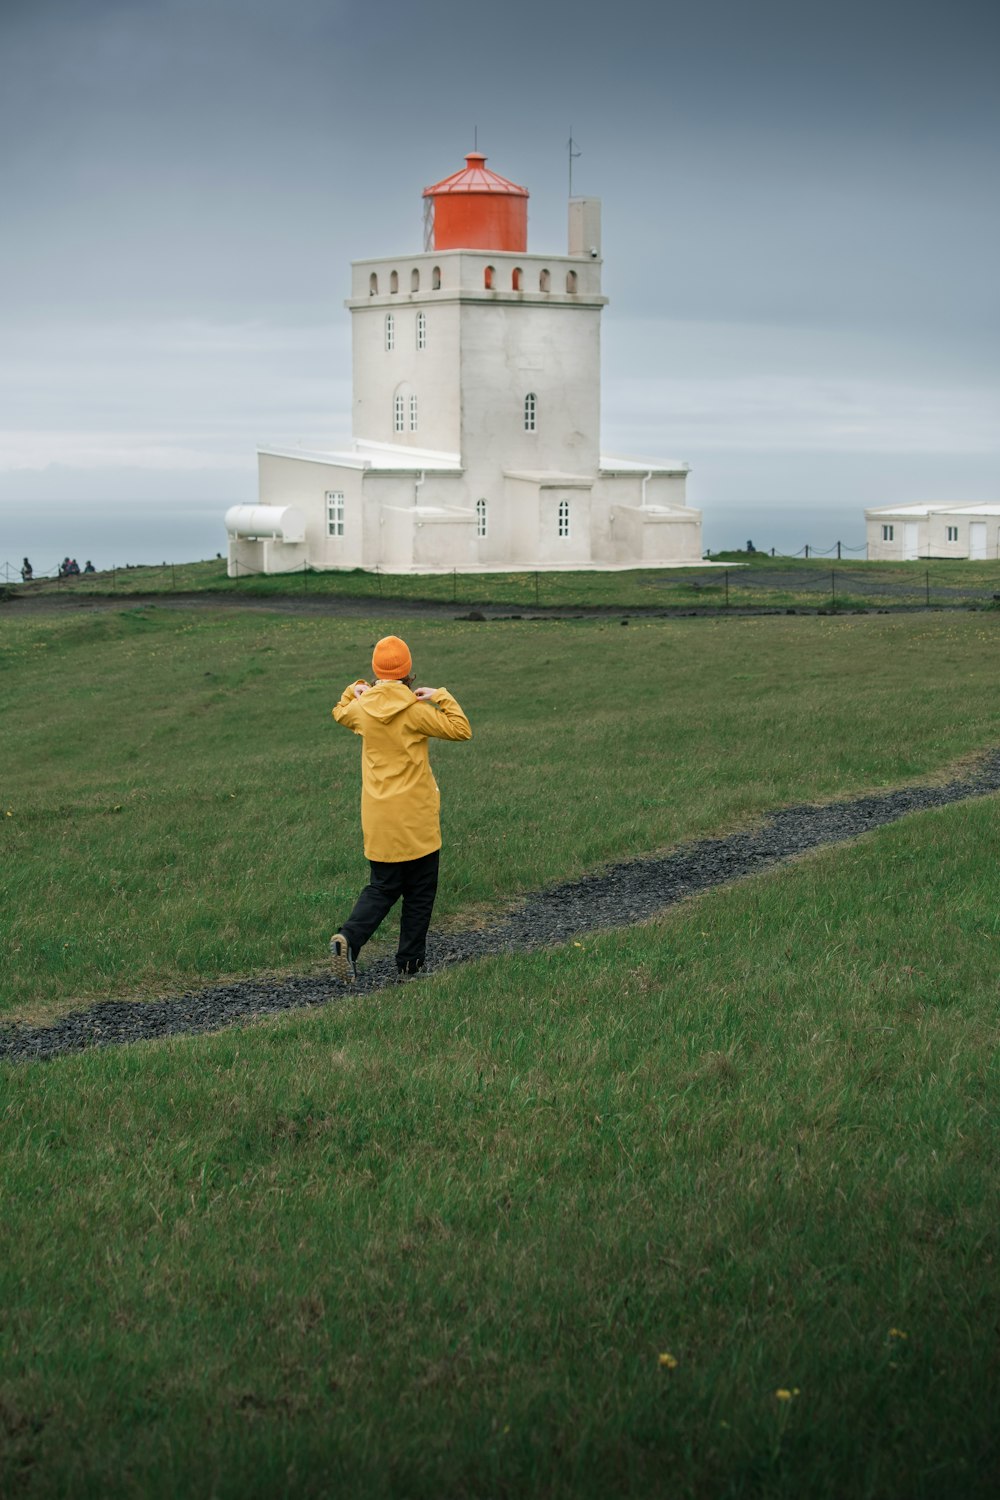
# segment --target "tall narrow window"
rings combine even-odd
[[[394,350],[395,342],[394,315],[388,312],[385,317],[385,348],[388,353]]]
[[[487,535],[487,502],[485,498],[477,499],[475,508],[476,514],[476,533],[479,538],[485,538]]]
[[[947,540],[950,542],[957,542],[958,540],[959,528],[956,526],[947,526]]]
[[[566,282],[566,292],[569,294],[575,294],[577,291],[577,273],[573,270],[567,271]]]
[[[882,525],[882,541],[892,541],[894,538],[894,527],[891,525]]]
[[[549,292],[551,283],[551,277],[548,269],[543,269],[540,274],[539,281],[539,287],[541,292]]]
[[[401,434],[405,429],[405,402],[402,394],[397,394],[394,399],[394,431]]]
[[[570,532],[570,507],[568,499],[563,499],[559,500],[557,515],[557,534],[559,538],[569,538]]]
[[[342,491],[326,492],[327,533],[328,537],[342,537],[344,533],[345,496]]]
[[[418,350],[422,350],[426,349],[427,343],[427,325],[426,314],[422,311],[417,313],[416,328],[416,346]]]
[[[378,280],[377,273],[372,272],[369,279],[369,285],[370,295],[378,295]]]
[[[432,289],[437,290],[441,289],[441,272],[440,267],[434,266],[432,273]]]
[[[411,272],[411,293],[419,292],[420,278],[419,268],[413,268]]]
[[[418,427],[418,411],[417,396],[414,394],[409,396],[409,425],[410,431],[416,431]]]
[[[512,270],[512,290],[517,291],[521,291],[522,271],[519,267]]]
[[[399,280],[397,271],[393,270],[390,274],[390,293],[394,294],[398,293]]]
[[[524,403],[524,431],[533,432],[536,430],[536,409],[537,405],[535,393],[530,392],[525,396]]]

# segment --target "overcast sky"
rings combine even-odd
[[[2,0],[0,7],[0,567],[28,552],[40,570],[67,553],[102,563],[211,556],[226,543],[221,515],[230,503],[255,499],[257,444],[331,446],[350,434],[349,260],[421,248],[423,187],[459,168],[477,133],[493,169],[529,187],[529,250],[564,250],[569,129],[579,144],[573,188],[604,200],[603,450],[691,463],[690,500],[702,508],[707,546],[864,543],[864,506],[925,498],[1000,499],[997,168],[1000,151],[1000,9],[994,0],[882,0],[593,4],[510,0],[482,7],[446,0]]]

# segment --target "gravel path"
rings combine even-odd
[[[593,930],[625,927],[648,919],[694,893],[755,874],[819,846],[844,842],[912,813],[1000,791],[1000,749],[984,758],[967,777],[938,786],[911,787],[833,804],[785,808],[773,813],[763,827],[682,847],[665,856],[630,860],[579,880],[525,896],[515,911],[484,927],[431,936],[427,972],[497,954],[528,951],[564,943]],[[181,1034],[215,1030],[268,1013],[327,1003],[346,992],[326,975],[241,981],[147,1002],[101,1002],[44,1027],[0,1026],[0,1057],[17,1061],[49,1059],[68,1052]],[[390,957],[367,966],[350,992],[370,993],[395,982],[395,963]]]

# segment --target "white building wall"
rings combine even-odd
[[[258,458],[260,503],[276,505],[294,505],[304,513],[306,520],[306,548],[311,566],[323,568],[365,566],[365,547],[363,509],[363,470],[325,463],[318,460],[260,452]],[[343,538],[328,537],[326,495],[328,491],[339,491],[345,495],[345,525]]]

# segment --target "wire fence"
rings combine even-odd
[[[682,568],[656,568],[615,571],[479,573],[387,574],[381,570],[315,571],[307,565],[283,574],[265,574],[238,563],[230,576],[224,562],[125,566],[67,575],[60,567],[34,572],[31,581],[22,581],[20,568],[0,563],[0,588],[9,595],[35,592],[105,596],[236,593],[276,599],[298,594],[376,602],[444,604],[467,608],[673,610],[695,613],[722,610],[846,611],[864,609],[995,607],[1000,605],[1000,563],[927,560],[924,565],[868,562],[846,555],[861,550],[837,544],[829,549],[804,548],[796,555],[754,552],[743,566],[726,558]]]

